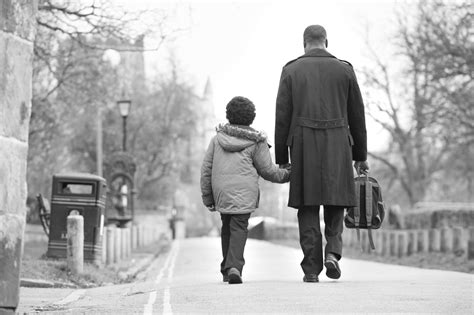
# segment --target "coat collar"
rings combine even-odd
[[[337,58],[331,54],[327,51],[325,49],[315,48],[306,53],[298,58],[311,57],[322,57]]]
[[[314,49],[313,49],[301,56],[288,62],[285,66],[286,66],[302,58],[311,57],[322,57],[333,58],[338,59],[324,49],[316,48]]]

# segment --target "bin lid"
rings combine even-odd
[[[53,178],[58,179],[64,179],[79,180],[77,179],[84,180],[93,180],[106,182],[104,178],[94,174],[86,173],[81,173],[77,172],[77,173],[72,172],[70,173],[65,173],[55,174],[54,173]]]

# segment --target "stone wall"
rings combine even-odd
[[[10,312],[18,306],[19,291],[19,277],[23,234],[25,222],[26,180],[26,167],[28,144],[28,131],[31,108],[33,42],[35,37],[37,1],[25,0],[1,0],[0,5],[0,312]]]

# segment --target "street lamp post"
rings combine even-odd
[[[127,135],[126,124],[126,120],[129,114],[131,106],[131,101],[129,100],[120,100],[116,102],[119,109],[121,115],[123,119],[123,144],[122,148],[125,153],[126,150],[126,141]]]

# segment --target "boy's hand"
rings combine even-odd
[[[209,205],[211,206],[207,206],[207,207],[210,212],[215,212],[216,211],[215,206],[216,205]]]
[[[289,163],[285,164],[280,164],[279,167],[281,169],[286,169],[291,170],[291,164]]]

